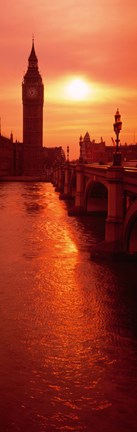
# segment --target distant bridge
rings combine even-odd
[[[53,174],[53,183],[58,191],[60,192],[60,198],[68,199],[72,198],[74,201],[74,205],[70,214],[74,215],[85,214],[106,213],[105,230],[105,243],[101,246],[109,251],[124,252],[124,253],[133,254],[137,253],[137,168],[124,168],[121,166],[103,166],[96,164],[92,164],[90,165],[81,163],[75,164],[66,162],[66,164],[56,168]]]

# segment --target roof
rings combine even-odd
[[[34,44],[34,39],[32,42],[32,47],[31,52],[29,58],[28,59],[30,63],[30,61],[37,62],[38,62],[37,56],[36,56]]]

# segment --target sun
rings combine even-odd
[[[75,101],[83,101],[88,99],[90,92],[90,87],[88,83],[83,79],[78,77],[76,78],[72,78],[66,85],[65,92],[68,99]]]

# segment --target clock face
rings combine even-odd
[[[29,98],[35,98],[36,97],[38,93],[37,94],[37,89],[34,87],[30,87],[29,89],[28,87],[27,94]]]

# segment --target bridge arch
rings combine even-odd
[[[86,213],[90,213],[94,212],[105,213],[107,214],[108,208],[108,190],[106,184],[106,183],[96,180],[90,179],[87,183],[85,190],[84,201],[84,209]]]
[[[129,254],[137,253],[137,198],[131,205],[128,210],[125,218],[124,225],[124,231],[123,235],[124,239],[124,248],[125,252],[131,253]]]

